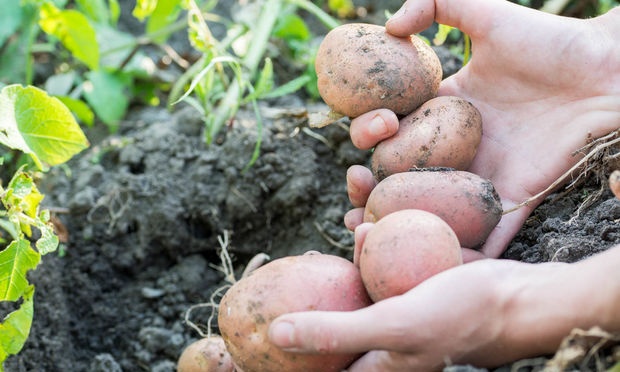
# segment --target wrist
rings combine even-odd
[[[503,344],[514,346],[518,358],[531,357],[555,352],[563,339],[575,328],[586,329],[598,326],[610,332],[620,332],[620,320],[616,314],[620,305],[620,273],[617,269],[620,264],[620,246],[583,261],[574,264],[554,263],[521,266],[506,284],[509,288],[505,292],[505,326],[500,337]]]

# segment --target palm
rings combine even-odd
[[[618,128],[618,113],[608,114],[613,108],[614,97],[606,75],[598,75],[592,71],[606,71],[600,67],[588,65],[591,60],[609,61],[608,56],[594,56],[595,50],[584,43],[583,48],[573,44],[596,36],[579,34],[585,21],[554,17],[548,20],[548,15],[536,13],[528,19],[539,27],[540,35],[535,27],[523,40],[516,39],[507,29],[508,49],[501,39],[503,32],[509,25],[496,30],[493,38],[481,35],[474,39],[474,59],[455,75],[443,81],[440,93],[460,96],[469,100],[480,109],[483,117],[484,131],[478,154],[469,170],[491,180],[502,198],[505,208],[509,208],[544,190],[580,159],[572,154],[592,139]],[[540,201],[540,197],[521,210],[505,216],[499,227],[489,238],[483,250],[487,256],[498,256],[531,211]],[[566,27],[547,27],[558,32],[575,32],[575,37],[563,37],[570,45],[554,45],[554,53],[562,53],[563,64],[554,66],[545,61],[551,57],[542,52],[556,36],[540,27],[547,22],[563,22]],[[528,63],[516,63],[516,57]]]

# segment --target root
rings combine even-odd
[[[211,337],[213,328],[212,324],[217,315],[221,298],[227,289],[236,283],[235,272],[229,252],[230,240],[230,231],[224,230],[222,235],[218,235],[217,239],[220,246],[219,256],[221,263],[220,265],[209,265],[224,274],[224,280],[226,283],[216,289],[211,295],[208,302],[196,304],[191,306],[186,310],[184,318],[185,323],[196,331],[202,337]],[[259,253],[252,258],[248,263],[241,277],[245,277],[254,270],[262,265],[271,258],[263,253]],[[210,311],[206,325],[196,323],[191,320],[192,311],[202,308],[208,308]]]
[[[585,180],[587,176],[593,172],[600,176],[606,171],[606,166],[619,157],[620,153],[613,153],[613,146],[620,143],[620,129],[612,132],[589,143],[571,154],[573,156],[583,152],[585,156],[544,190],[522,202],[503,212],[505,214],[513,212],[533,202],[546,195],[560,185],[565,183],[576,171],[580,170],[576,178],[571,181],[566,187],[567,191],[573,189],[583,181]]]

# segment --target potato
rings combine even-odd
[[[353,263],[338,256],[319,254],[307,254],[299,256],[293,256],[276,259],[255,270],[251,274],[235,283],[226,293],[221,300],[218,318],[219,328],[234,361],[244,372],[311,371],[341,371],[359,356],[352,354],[298,354],[284,351],[269,342],[267,332],[272,320],[285,313],[300,311],[318,310],[335,311],[350,311],[369,306],[371,302],[361,280],[359,271]]]
[[[374,109],[387,108],[401,115],[409,114],[424,102],[436,96],[442,76],[442,71],[439,59],[431,47],[415,36],[401,38],[388,34],[382,26],[369,24],[351,23],[336,27],[327,34],[318,49],[315,62],[319,93],[326,103],[333,111],[353,118]]]
[[[461,98],[452,96],[440,96],[427,101],[412,113],[400,120],[400,124],[397,134],[379,143],[374,150],[371,163],[371,168],[376,179],[380,180],[392,174],[406,171],[412,168],[445,167],[454,168],[458,170],[466,170],[470,165],[476,153],[482,137],[482,120],[479,110],[469,102]]]
[[[224,339],[217,334],[212,336],[203,338],[194,342],[185,348],[178,360],[177,369],[178,372],[232,372],[236,370],[230,354],[226,349]]]
[[[434,275],[463,263],[461,247],[455,233],[446,222],[437,216],[429,212],[413,209],[406,209],[391,213],[380,220],[369,230],[363,243],[359,261],[362,280],[372,300],[376,302],[380,300],[402,294]]]
[[[390,213],[404,209],[421,209],[436,214],[446,222],[455,232],[462,247],[477,248],[481,246],[502,217],[502,207],[499,197],[490,181],[470,172],[453,170],[441,168],[425,168],[418,170],[394,174],[379,182],[370,194],[365,207],[364,216],[364,222],[376,222]]]
[[[620,199],[620,170],[615,170],[610,174],[609,179],[609,186],[612,192],[616,198]]]

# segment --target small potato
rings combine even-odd
[[[357,267],[351,262],[338,256],[319,254],[307,254],[299,256],[292,256],[276,259],[255,270],[234,284],[226,293],[220,302],[218,320],[219,328],[235,364],[245,372],[268,372],[289,371],[320,372],[341,371],[357,358],[358,354],[298,354],[284,351],[269,342],[267,333],[270,323],[278,316],[288,312],[319,310],[332,311],[352,311],[368,306],[371,302],[364,287]]]
[[[230,354],[226,349],[224,339],[216,334],[210,337],[206,337],[194,342],[185,348],[178,360],[177,369],[178,372],[234,372],[235,368]]]
[[[609,186],[612,192],[616,198],[620,199],[620,170],[615,170],[610,174],[609,179]]]
[[[482,245],[490,233],[500,220],[502,215],[502,205],[499,197],[490,181],[470,172],[453,170],[426,168],[392,175],[379,182],[369,196],[364,213],[364,222],[376,222],[390,213],[404,209],[420,209],[436,214],[446,222],[455,232],[462,247],[471,248],[477,248]]]
[[[352,23],[342,25],[333,29],[326,35],[317,52],[315,67],[318,79],[318,89],[321,96],[333,111],[351,117],[355,117],[374,109],[387,108],[401,115],[409,114],[424,102],[436,96],[442,76],[440,60],[430,46],[416,36],[401,38],[388,34],[382,26],[368,24]]]
[[[405,172],[412,168],[445,167],[454,168],[458,170],[465,170],[469,167],[475,156],[482,137],[482,119],[479,111],[469,102],[461,98],[452,96],[440,96],[427,101],[412,113],[400,120],[400,125],[397,134],[379,143],[374,150],[371,163],[371,168],[376,179],[380,180],[394,173]]]
[[[376,223],[367,234],[363,244],[360,256],[360,270],[363,282],[372,300],[376,302],[380,300],[402,294],[413,288],[425,280],[438,273],[463,263],[461,247],[455,233],[446,222],[437,216],[429,212],[413,209],[405,209],[388,214]]]

